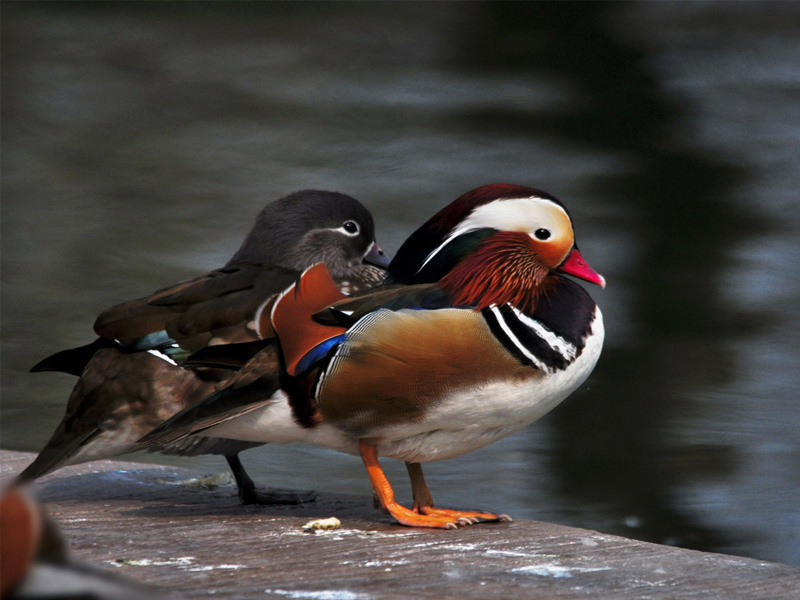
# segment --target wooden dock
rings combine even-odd
[[[523,520],[459,528],[455,531],[411,529],[392,524],[390,517],[374,511],[370,497],[321,497],[317,502],[297,507],[241,507],[232,484],[207,488],[194,472],[176,468],[108,461],[62,469],[34,484],[33,492],[46,506],[77,559],[153,586],[172,598],[269,598],[339,600],[433,598],[486,599],[499,598],[598,599],[800,599],[800,568],[739,557],[685,550],[557,525]],[[1,451],[3,482],[33,460],[33,454]],[[303,532],[302,526],[312,520],[335,516],[341,521],[341,528],[314,534]]]

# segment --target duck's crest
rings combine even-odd
[[[419,283],[430,282],[430,278],[418,277],[426,260],[435,249],[440,246],[447,236],[478,207],[497,200],[536,197],[546,199],[563,207],[562,203],[547,192],[534,188],[509,184],[498,183],[483,186],[467,192],[442,209],[411,235],[397,252],[388,269],[390,281],[401,283]]]

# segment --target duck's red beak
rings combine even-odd
[[[570,275],[598,285],[602,288],[605,288],[605,279],[590,267],[580,254],[577,248],[573,248],[563,263],[556,268],[556,271]]]

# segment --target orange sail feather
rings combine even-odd
[[[346,331],[345,327],[322,325],[315,321],[311,316],[346,296],[338,288],[324,264],[320,263],[304,271],[299,281],[286,290],[275,303],[271,316],[273,327],[280,342],[287,370],[290,375],[296,375],[296,366],[305,354],[319,344]]]

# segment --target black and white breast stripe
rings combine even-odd
[[[579,353],[576,346],[560,337],[540,323],[508,305],[485,308],[482,313],[491,331],[505,347],[523,363],[546,372],[552,372],[566,369]]]
[[[510,305],[492,306],[481,310],[482,314],[492,333],[522,363],[549,373],[565,369],[580,356],[590,335],[595,318],[595,303],[582,287],[561,278],[562,283],[550,298],[542,300],[532,314],[527,314]]]

